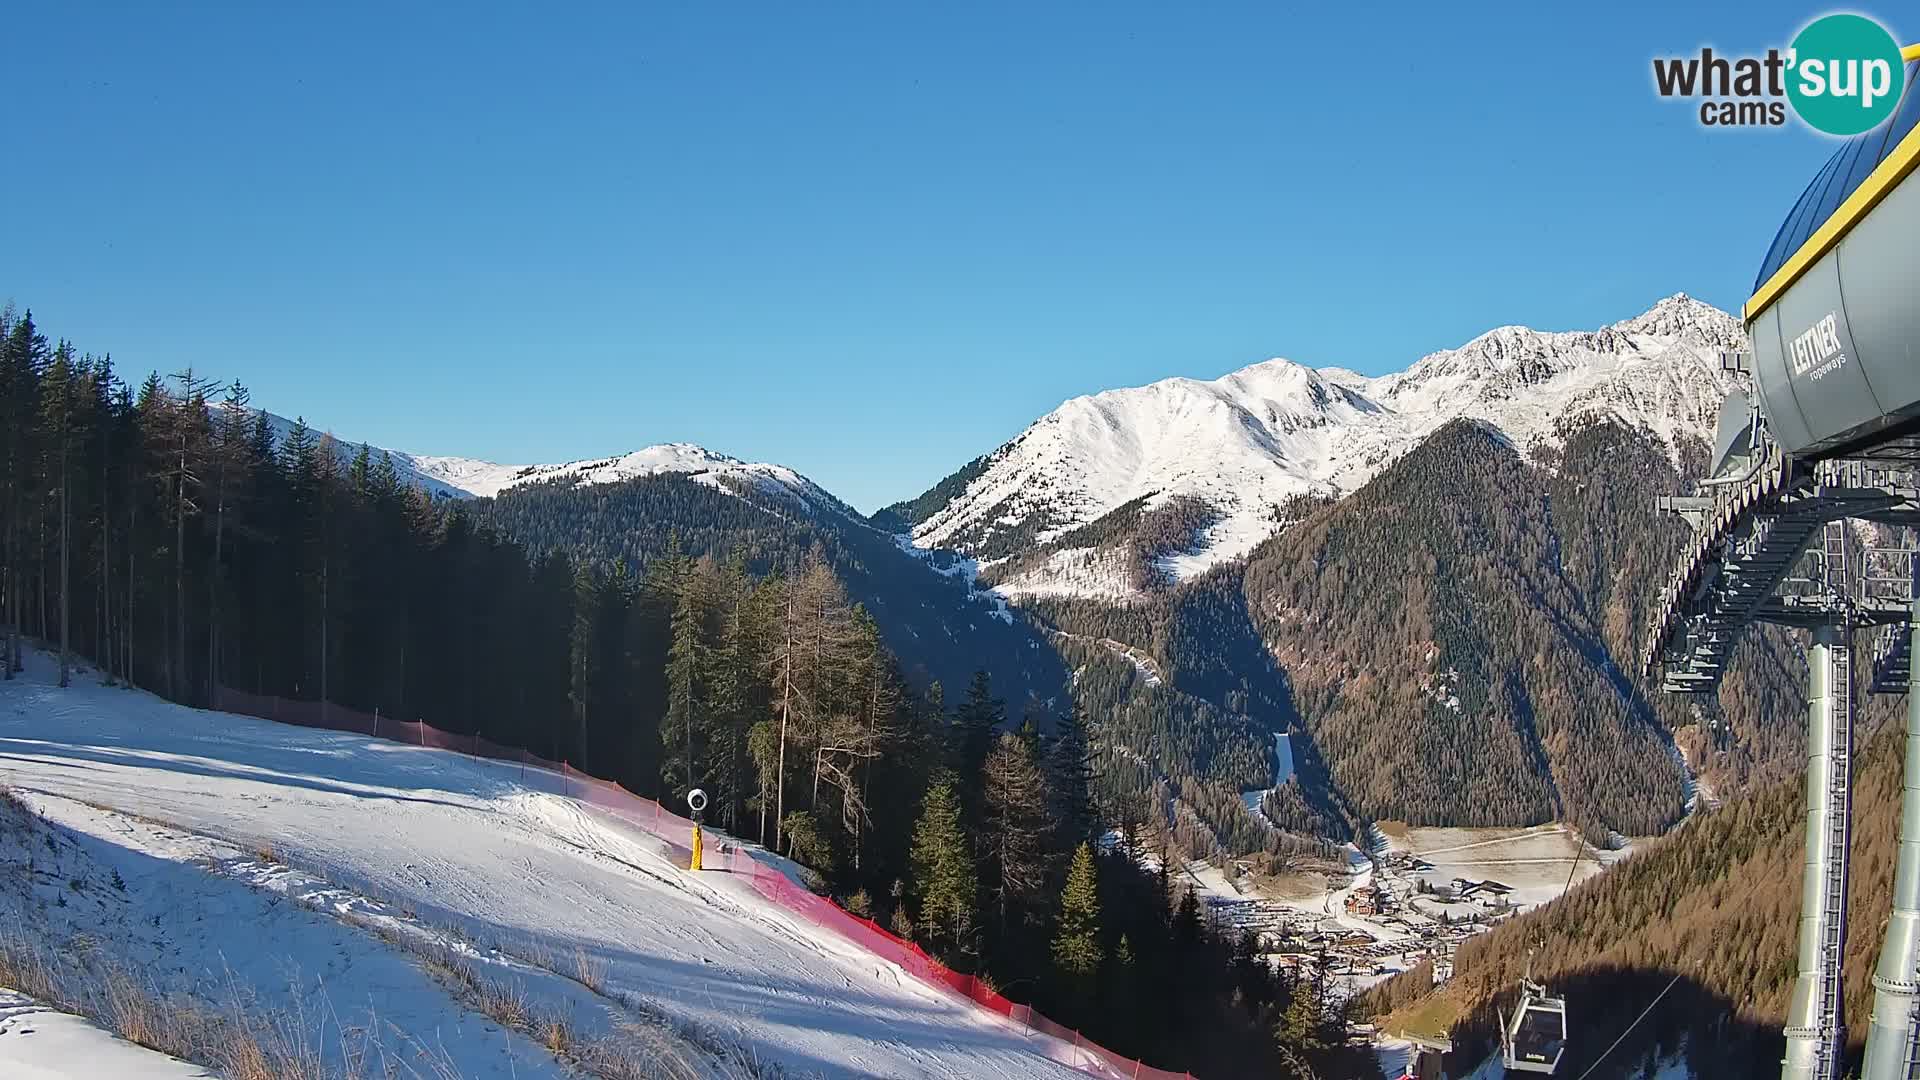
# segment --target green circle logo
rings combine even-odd
[[[1872,19],[1852,14],[1832,14],[1813,21],[1792,41],[1787,95],[1800,118],[1816,130],[1835,136],[1852,136],[1873,129],[1891,117],[1904,89],[1905,69],[1899,44],[1888,31]]]

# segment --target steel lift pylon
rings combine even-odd
[[[1848,532],[1849,517],[1908,527],[1920,521],[1920,496],[1908,471],[1843,460],[1793,464],[1765,445],[1764,425],[1756,423],[1753,452],[1703,497],[1663,500],[1662,507],[1685,515],[1697,529],[1678,570],[1663,592],[1646,669],[1664,668],[1663,688],[1673,693],[1712,693],[1724,674],[1740,635],[1750,623],[1771,623],[1808,631],[1806,834],[1796,978],[1787,1017],[1782,1080],[1841,1080],[1846,1037],[1843,981],[1851,832],[1851,776],[1855,706],[1853,637],[1857,628],[1886,627],[1874,651],[1874,691],[1900,691],[1912,682],[1913,557],[1909,551],[1872,551],[1858,567],[1849,554],[1864,546]],[[1868,1062],[1898,1052],[1896,1071],[1864,1072],[1870,1080],[1919,1080],[1920,965],[1920,738],[1910,741],[1901,871],[1892,923],[1879,974]],[[1896,554],[1906,559],[1897,590],[1876,570],[1873,560]],[[1920,724],[1910,709],[1910,730]]]

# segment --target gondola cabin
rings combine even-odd
[[[1555,1072],[1564,1054],[1567,1037],[1565,999],[1549,995],[1540,985],[1525,982],[1514,1014],[1510,1021],[1503,1017],[1503,1063],[1508,1072],[1551,1075]]]

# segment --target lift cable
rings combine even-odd
[[[1682,973],[1676,972],[1672,979],[1620,1035],[1576,1080],[1585,1080],[1625,1039],[1651,1011],[1681,977]]]
[[[1562,897],[1564,898],[1570,890],[1574,882],[1574,877],[1581,858],[1587,845],[1585,839],[1576,828],[1574,832],[1574,839],[1576,846],[1576,852],[1569,870],[1569,875],[1566,884],[1563,888]]]
[[[1576,846],[1575,854],[1569,869],[1569,876],[1561,894],[1562,899],[1570,892],[1580,860],[1584,853],[1587,843],[1576,825],[1573,831],[1573,836]],[[1631,690],[1626,691],[1626,699],[1622,701],[1621,712],[1622,727],[1626,727],[1626,722],[1631,719]]]

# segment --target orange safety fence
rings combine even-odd
[[[1158,1069],[1113,1052],[1020,1003],[1013,1002],[974,976],[953,971],[911,942],[809,890],[779,869],[756,860],[740,845],[715,834],[716,847],[702,854],[705,868],[746,876],[760,896],[815,926],[832,931],[926,983],[946,989],[1034,1033],[1055,1039],[1059,1045],[1035,1047],[1057,1063],[1110,1080],[1193,1080],[1191,1074]],[[694,822],[618,785],[519,749],[493,743],[477,735],[447,733],[422,722],[406,722],[323,703],[257,695],[222,687],[215,694],[214,708],[293,725],[358,734],[395,742],[450,751],[518,768],[523,782],[555,781],[560,793],[608,813],[664,841],[683,860],[690,856]]]

